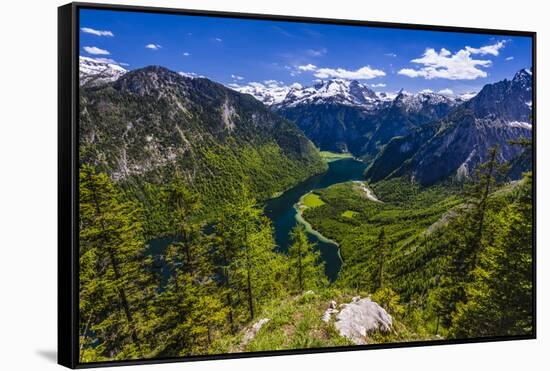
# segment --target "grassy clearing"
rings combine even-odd
[[[345,210],[341,215],[346,218],[352,218],[359,214],[358,212],[351,210]]]
[[[313,208],[324,205],[325,203],[318,194],[313,193],[309,193],[303,197],[301,201],[302,204],[309,208]]]
[[[353,158],[353,155],[349,153],[338,153],[327,151],[320,151],[321,158],[328,162],[330,162],[348,158]]]

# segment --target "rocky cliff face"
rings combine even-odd
[[[379,180],[389,176],[397,176],[407,174],[422,184],[431,184],[448,177],[463,178],[470,176],[476,167],[486,160],[488,148],[499,145],[499,161],[514,161],[525,149],[510,142],[522,138],[531,138],[531,126],[532,78],[529,70],[521,70],[512,79],[486,85],[477,96],[459,106],[439,122],[421,128],[401,138],[395,138],[382,151],[367,171],[367,177],[373,180]],[[515,173],[522,173],[517,168]],[[526,160],[520,163],[526,164]]]

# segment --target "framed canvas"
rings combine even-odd
[[[72,368],[510,340],[535,339],[535,221],[536,45],[534,32],[451,27],[79,3],[59,7],[59,81],[58,321],[59,363]]]

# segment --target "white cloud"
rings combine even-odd
[[[422,65],[420,69],[405,68],[398,71],[398,74],[404,75],[412,78],[417,77],[421,77],[428,79],[440,78],[454,80],[471,80],[482,77],[486,77],[487,73],[479,68],[482,67],[487,68],[493,63],[489,60],[471,59],[471,52],[463,48],[454,54],[442,47],[439,52],[432,48],[427,48],[421,58],[411,60],[412,63]]]
[[[162,48],[162,46],[158,44],[150,43],[145,46],[145,48],[153,50],[157,50],[161,48]]]
[[[375,69],[373,69],[369,66],[365,66],[360,68],[356,70],[347,70],[343,68],[321,68],[311,64],[304,65],[298,66],[298,71],[303,71],[312,72],[315,77],[323,79],[328,78],[354,79],[363,80],[384,76],[386,75],[384,71]]]
[[[331,69],[333,68],[320,68],[315,71],[314,76],[320,78],[331,78],[354,79],[370,79],[386,75],[384,71],[370,68],[370,66],[365,66],[355,70],[348,70],[341,68]]]
[[[239,81],[244,79],[244,77],[237,75],[231,74],[231,78],[235,80],[239,80]]]
[[[223,41],[223,39],[218,37],[216,37],[215,39],[214,37],[214,41],[221,42]]]
[[[433,90],[429,89],[424,89],[420,91],[418,92],[420,93],[433,93]]]
[[[393,58],[397,57],[397,54],[393,53],[385,53],[384,55],[388,57],[392,57]]]
[[[110,55],[110,52],[106,50],[93,46],[84,46],[83,48],[87,53],[95,55]]]
[[[371,84],[371,87],[375,88],[380,87],[386,87],[386,84],[384,83],[380,83],[376,84]]]
[[[499,50],[503,48],[504,48],[505,45],[507,41],[505,40],[501,40],[494,44],[480,47],[481,48],[473,48],[468,46],[467,45],[465,49],[472,54],[477,54],[484,55],[489,54],[494,56],[498,56],[499,54]]]
[[[446,88],[445,89],[439,90],[438,93],[444,95],[453,95],[454,93],[452,89]]]
[[[508,61],[514,60],[514,57],[512,56],[508,56],[510,57],[506,57],[505,60]]]
[[[183,52],[183,56],[187,56],[185,57],[192,55],[188,52]]]
[[[324,55],[327,53],[327,49],[325,48],[322,48],[318,49],[310,49],[306,50],[305,54],[312,57],[319,57]]]
[[[298,66],[298,69],[301,71],[315,71],[317,68],[318,67],[314,65],[310,63],[310,64]]]
[[[114,37],[114,35],[111,31],[107,30],[97,30],[92,28],[86,27],[82,27],[81,30],[82,32],[95,35],[98,36],[105,36]]]

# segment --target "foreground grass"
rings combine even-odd
[[[354,296],[366,297],[370,293],[343,288],[329,287],[277,299],[266,305],[259,315],[237,334],[219,340],[213,345],[216,353],[228,353],[266,351],[296,349],[317,348],[354,345],[350,340],[340,335],[334,326],[335,316],[327,323],[321,319],[331,300],[335,300],[338,304],[349,303]],[[433,340],[438,338],[426,333],[419,333],[411,331],[406,318],[393,315],[394,323],[394,331],[388,334],[374,334],[369,336],[368,340],[369,344],[401,342],[416,340]],[[269,320],[249,343],[243,343],[243,337],[247,329],[262,318],[268,318]]]

